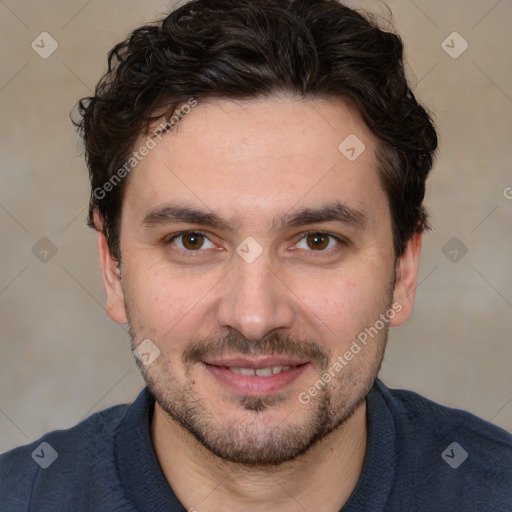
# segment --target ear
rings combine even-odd
[[[118,262],[112,256],[109,249],[106,236],[103,231],[103,219],[98,210],[94,210],[94,222],[97,229],[98,246],[98,250],[101,267],[104,286],[106,294],[106,311],[108,316],[113,320],[124,325],[128,323],[125,307],[123,287],[121,283],[120,272],[117,265]]]
[[[397,265],[397,277],[395,285],[393,299],[395,304],[399,304],[401,308],[397,308],[395,317],[390,322],[390,326],[399,326],[406,322],[410,315],[413,308],[417,284],[419,260],[421,250],[423,233],[417,233],[409,241],[406,248]]]

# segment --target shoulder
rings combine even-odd
[[[39,502],[39,495],[45,494],[45,503],[52,504],[56,510],[65,503],[69,503],[71,489],[102,486],[107,488],[113,480],[104,477],[114,470],[113,448],[115,433],[129,406],[125,405],[118,405],[93,414],[72,428],[51,432],[30,444],[16,448],[0,455],[0,502],[6,511],[19,511],[32,510],[32,505]]]
[[[395,418],[399,419],[402,426],[417,429],[428,432],[438,439],[457,432],[469,438],[474,438],[484,443],[488,442],[495,447],[512,447],[512,434],[497,426],[466,411],[442,405],[424,397],[412,391],[388,388],[378,380],[377,385],[383,397],[394,414]]]
[[[397,438],[396,445],[399,452],[402,480],[408,481],[412,488],[418,489],[417,499],[432,502],[435,495],[443,503],[458,503],[459,507],[464,503],[468,510],[486,510],[486,508],[478,509],[478,504],[487,507],[492,504],[498,510],[500,506],[509,506],[512,501],[512,434],[466,411],[452,408],[436,403],[412,391],[389,389],[378,381],[376,386],[392,413]]]

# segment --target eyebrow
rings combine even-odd
[[[359,230],[363,230],[367,228],[368,224],[368,218],[364,212],[353,208],[341,202],[336,202],[317,208],[303,208],[293,213],[286,213],[280,220],[279,227],[291,227],[317,223],[336,221]]]
[[[302,208],[292,213],[287,213],[273,221],[273,227],[280,229],[318,223],[335,221],[359,230],[365,230],[368,224],[368,219],[364,212],[353,208],[340,202],[336,202],[316,208]],[[233,221],[224,219],[215,213],[201,210],[193,207],[176,205],[167,205],[149,212],[141,222],[143,228],[153,228],[175,223],[185,223],[196,224],[225,231],[235,231],[236,225]]]
[[[149,212],[144,218],[141,223],[143,228],[152,228],[180,222],[184,223],[197,224],[226,231],[234,231],[234,225],[212,212],[202,211],[191,207],[175,205],[168,205]]]

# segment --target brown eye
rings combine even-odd
[[[216,247],[209,239],[206,235],[200,232],[195,232],[191,231],[189,232],[183,232],[172,237],[167,243],[173,245],[182,250],[192,252],[198,252],[207,249],[212,249]]]
[[[185,249],[190,250],[197,250],[201,249],[204,243],[204,239],[205,239],[204,235],[197,233],[189,233],[182,235],[182,244]]]
[[[295,245],[295,249],[298,249],[310,252],[316,252],[327,253],[347,245],[344,239],[332,234],[324,232],[310,232],[304,234],[300,241]]]
[[[330,236],[326,234],[320,233],[313,234],[307,235],[306,242],[309,248],[315,250],[323,250],[327,248],[329,244],[330,240]]]

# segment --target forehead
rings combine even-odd
[[[154,148],[141,161],[130,175],[124,199],[123,212],[140,221],[149,210],[169,202],[178,202],[210,210],[221,216],[243,222],[265,223],[267,228],[280,216],[293,210],[295,206],[316,207],[341,201],[356,209],[364,211],[370,219],[377,218],[379,207],[385,207],[387,202],[378,178],[375,155],[376,141],[354,108],[344,102],[328,100],[299,100],[286,97],[242,101],[218,100],[200,103],[189,112],[172,131],[164,135]]]

